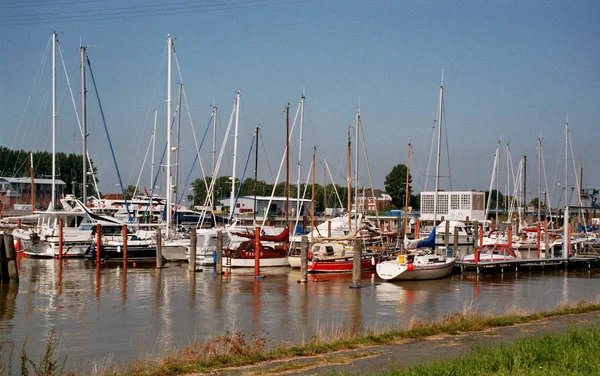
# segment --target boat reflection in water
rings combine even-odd
[[[90,261],[69,259],[62,260],[24,258],[19,261],[21,282],[18,288],[3,285],[0,289],[0,344],[20,346],[27,337],[28,351],[34,360],[41,356],[48,335],[53,328],[59,337],[62,354],[68,354],[68,367],[89,370],[93,363],[112,357],[115,361],[126,362],[144,355],[159,357],[174,349],[229,333],[255,334],[270,339],[269,345],[296,344],[338,334],[350,335],[364,332],[369,329],[407,329],[412,319],[437,320],[450,313],[476,310],[485,313],[502,313],[514,306],[533,311],[549,310],[562,303],[573,304],[581,300],[594,301],[597,297],[598,270],[574,271],[556,270],[495,275],[456,275],[446,279],[423,281],[383,282],[377,278],[374,271],[361,273],[361,289],[351,289],[352,273],[308,275],[308,283],[299,283],[301,271],[288,268],[261,268],[262,279],[255,278],[252,270],[234,269],[223,275],[216,275],[212,269],[190,274],[187,263],[170,263],[159,269],[152,265],[98,265]]]

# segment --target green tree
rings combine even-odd
[[[392,199],[392,203],[398,208],[404,207],[407,172],[407,167],[402,164],[398,164],[392,168],[391,172],[386,176],[385,181],[385,188],[386,192],[390,195]],[[409,187],[409,191],[412,192],[412,187],[409,185],[412,183],[412,179],[410,175],[408,177]]]

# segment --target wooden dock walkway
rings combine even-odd
[[[478,274],[485,272],[498,272],[503,273],[506,271],[517,271],[521,269],[531,270],[549,268],[556,268],[560,267],[569,268],[588,268],[600,266],[600,255],[580,255],[566,258],[544,258],[522,259],[491,261],[482,261],[478,262],[458,260],[455,265],[460,268],[460,272],[475,272]]]

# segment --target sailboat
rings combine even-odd
[[[84,205],[73,196],[69,195],[60,199],[62,209],[58,209],[56,203],[56,138],[56,64],[57,34],[52,32],[52,189],[50,205],[46,211],[34,212],[38,219],[37,225],[32,228],[21,228],[13,230],[13,236],[26,242],[23,252],[29,256],[40,257],[58,257],[62,247],[62,256],[83,257],[86,250],[91,240],[91,229],[97,222],[104,225],[120,223],[113,218],[98,216],[91,216],[83,209]],[[82,47],[81,61],[83,90],[85,93],[85,48]],[[84,136],[84,150],[83,155],[84,165],[86,162],[86,149]],[[82,105],[82,113],[85,114],[85,99]],[[63,229],[59,228],[62,223]]]
[[[377,264],[376,269],[379,278],[390,281],[395,280],[424,280],[442,278],[447,276],[452,273],[455,261],[455,257],[449,257],[445,254],[436,253],[436,229],[435,225],[437,217],[437,206],[439,186],[440,149],[442,133],[443,99],[443,73],[440,85],[439,99],[438,128],[437,160],[436,183],[434,201],[434,227],[426,240],[413,243],[405,244],[410,246],[414,245],[416,248],[412,250],[407,254],[398,255],[396,259],[385,261]]]

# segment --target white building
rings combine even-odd
[[[485,192],[465,191],[454,191],[448,192],[438,192],[437,203],[437,218],[438,222],[443,217],[447,220],[465,221],[467,218],[471,221],[481,221],[485,220]],[[434,211],[435,192],[421,192],[420,220],[434,221]]]
[[[274,215],[285,215],[286,198],[282,197],[256,196],[256,210],[257,214],[262,215],[270,204],[269,214]],[[253,213],[254,207],[254,196],[239,196],[235,205],[235,212],[238,214]],[[308,215],[311,208],[311,200],[307,199],[300,199],[300,215]],[[297,209],[297,205],[298,199],[289,197],[289,207],[290,215],[296,215]],[[231,207],[231,198],[222,198],[218,200],[224,205],[222,206]]]

